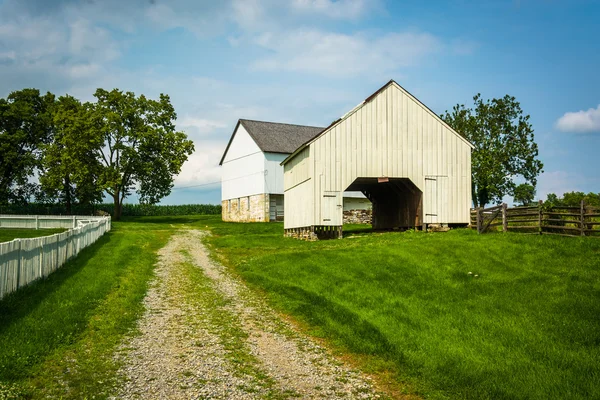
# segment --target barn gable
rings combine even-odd
[[[473,149],[475,147],[470,143],[444,121],[428,107],[409,92],[393,80],[391,80],[350,111],[340,118],[334,121],[327,128],[321,128],[321,132],[300,145],[282,163],[283,165],[306,147],[333,128],[351,116],[365,105],[372,101],[381,93],[391,86],[394,86],[401,91],[424,110],[429,113],[430,116],[436,119],[460,139]]]
[[[409,228],[429,223],[452,224],[468,223],[471,199],[470,168],[470,154],[472,146],[433,112],[395,82],[390,81],[359,105],[298,149],[282,162],[284,166],[284,187],[286,198],[286,229],[304,227],[341,226],[339,194],[345,190],[360,190],[373,202],[373,226],[381,228]],[[292,197],[303,199],[297,202]]]
[[[222,165],[239,131],[251,137],[254,143],[260,151],[267,153],[290,154],[297,148],[311,139],[323,131],[323,127],[318,127],[260,121],[244,119],[239,119],[237,124],[220,161],[219,165]]]

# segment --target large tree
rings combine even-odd
[[[6,99],[0,99],[0,204],[13,203],[25,203],[37,192],[37,185],[31,181],[40,165],[41,153],[41,147],[51,140],[53,127],[52,122],[52,109],[55,99],[51,92],[41,96],[38,89],[24,89],[10,93]]]
[[[167,95],[161,94],[158,100],[149,99],[142,95],[137,98],[133,92],[125,92],[115,89],[110,92],[99,88],[94,94],[98,101],[92,105],[92,129],[100,140],[101,145],[98,150],[100,158],[100,167],[99,184],[114,200],[114,219],[120,219],[123,200],[135,190],[140,197],[140,202],[150,204],[156,203],[169,194],[173,186],[174,175],[179,173],[183,164],[194,150],[193,142],[183,133],[175,130],[176,113]]]
[[[521,205],[526,206],[530,205],[533,201],[535,197],[536,191],[534,186],[526,183],[523,183],[515,187],[513,197],[515,202]]]
[[[534,139],[533,128],[529,121],[530,115],[524,115],[519,103],[514,97],[507,95],[502,98],[483,101],[480,94],[473,97],[474,105],[472,109],[459,104],[455,105],[452,112],[447,112],[441,117],[452,127],[475,146],[472,155],[472,199],[475,207],[484,206],[491,202],[500,203],[505,195],[513,195],[516,185],[514,179],[520,177],[535,188],[538,175],[542,172],[543,164],[538,158],[538,147]]]
[[[66,206],[66,214],[71,214],[72,204],[88,205],[102,201],[103,189],[97,183],[100,171],[99,152],[102,143],[100,137],[92,128],[92,116],[90,104],[82,104],[77,98],[67,95],[59,98],[55,104],[53,112],[54,134],[51,142],[43,146],[43,154],[41,166],[40,183],[46,198],[57,199]]]

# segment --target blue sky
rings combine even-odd
[[[160,92],[169,94],[178,114],[177,126],[193,139],[197,149],[176,179],[174,192],[162,202],[168,204],[220,202],[218,162],[238,118],[327,126],[390,79],[394,79],[439,114],[459,103],[468,105],[476,92],[487,98],[514,95],[531,118],[545,171],[538,180],[538,196],[544,199],[549,192],[600,191],[600,4],[596,1],[482,1],[274,0],[231,0],[223,1],[163,0],[97,1],[85,0],[0,0],[0,97],[28,86],[61,95],[67,93],[89,101],[96,88],[117,88],[157,98]]]

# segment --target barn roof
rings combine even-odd
[[[239,119],[233,134],[226,148],[219,165],[223,165],[222,164],[240,124],[242,125],[263,152],[290,154],[294,152],[298,147],[315,137],[325,129],[323,127],[319,127],[279,123],[243,119]]]
[[[393,85],[395,86],[423,107],[431,116],[439,121],[444,125],[462,141],[471,148],[475,147],[451,127],[428,107],[409,92],[392,79],[384,85],[358,105],[340,118],[332,122],[330,125],[323,129],[316,135],[298,146],[286,159],[281,162],[281,165],[284,165],[292,159],[305,148],[308,146],[319,137],[325,134],[329,131],[336,125],[346,119],[366,104],[371,101],[387,88]]]

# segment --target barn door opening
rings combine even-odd
[[[407,178],[378,177],[380,178],[362,177],[357,179],[345,190],[350,191],[360,191],[372,202],[372,225],[374,230],[401,229],[407,229],[422,225],[422,213],[421,209],[422,191]]]
[[[322,225],[335,226],[342,226],[342,214],[343,216],[342,208],[343,206],[341,193],[336,191],[325,191],[322,198],[321,210],[322,222],[321,220]]]

